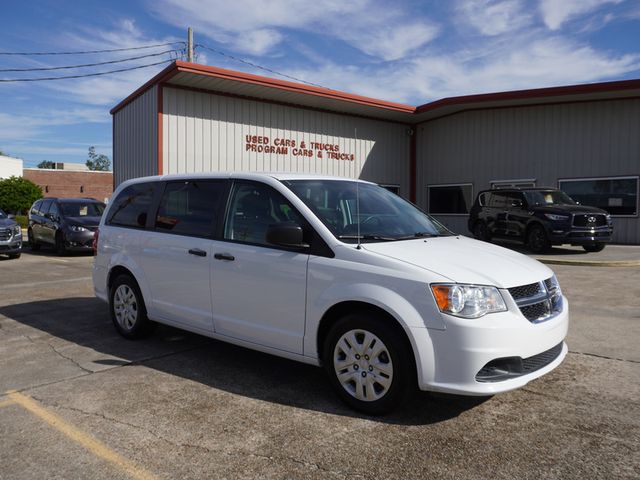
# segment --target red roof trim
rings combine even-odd
[[[487,102],[499,101],[533,99],[560,96],[599,93],[610,91],[622,91],[632,89],[640,89],[640,80],[630,80],[576,85],[533,89],[481,94],[464,96],[450,97],[431,102],[417,107],[415,113],[419,114],[434,110],[441,107]]]
[[[391,102],[329,89],[322,88],[246,73],[181,61],[175,61],[115,106],[109,113],[114,114],[148,90],[157,84],[169,81],[172,77],[181,72],[227,79],[262,86],[341,101],[349,102],[387,110],[412,114],[419,114],[432,111],[445,106],[459,106],[477,103],[516,100],[537,99],[550,97],[598,93],[636,89],[640,89],[640,79],[544,88],[450,97],[438,100],[415,107],[409,105]]]

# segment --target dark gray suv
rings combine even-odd
[[[11,216],[7,215],[4,211],[0,209],[0,254],[5,254],[12,258],[19,258],[21,254],[22,242],[22,235],[20,227]]]
[[[29,214],[28,239],[32,250],[37,251],[41,245],[46,244],[53,246],[60,255],[64,255],[69,251],[92,251],[94,233],[98,226],[103,212],[105,208],[105,204],[94,199],[88,198],[45,198],[34,202]]]

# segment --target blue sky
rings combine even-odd
[[[318,0],[225,0],[3,1],[0,52],[70,51],[121,48],[186,40],[186,26],[194,27],[195,42],[258,65],[325,87],[416,105],[448,96],[636,78],[640,78],[640,0],[452,0],[448,1]],[[0,151],[24,159],[26,166],[34,166],[42,160],[85,162],[89,145],[95,145],[98,152],[112,157],[110,108],[159,71],[163,65],[105,76],[44,82],[0,83]],[[78,56],[0,56],[0,69],[50,67],[115,60],[167,50],[163,47],[149,50]],[[182,54],[177,52],[109,66],[47,72],[0,72],[0,78],[27,78],[88,73],[151,63]],[[198,63],[273,76],[254,67],[199,47],[196,51]]]

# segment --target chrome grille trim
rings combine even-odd
[[[563,307],[562,296],[559,285],[554,276],[547,279],[533,284],[509,288],[508,290],[524,317],[532,323],[540,323],[550,319],[556,316],[561,312]],[[525,292],[529,295],[524,296]]]

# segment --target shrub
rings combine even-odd
[[[13,176],[7,179],[0,180],[0,208],[8,213],[27,213],[34,201],[43,197],[41,188],[29,180],[19,177]]]

